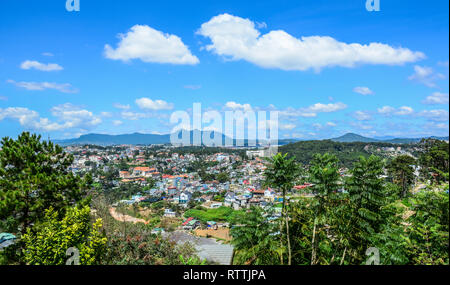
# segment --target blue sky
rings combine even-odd
[[[449,26],[448,1],[398,1],[380,0],[381,12],[367,12],[365,0],[323,1],[132,1],[80,0],[80,12],[66,12],[64,0],[38,1],[6,0],[0,2],[0,136],[16,136],[25,129],[58,139],[75,137],[87,133],[169,133],[173,126],[169,122],[170,113],[179,110],[190,110],[194,102],[201,102],[203,110],[279,110],[280,138],[322,139],[353,132],[372,137],[394,136],[398,137],[447,136],[449,115],[448,94]]]

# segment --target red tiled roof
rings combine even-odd
[[[185,222],[184,221],[182,225],[184,226],[190,222],[192,219],[193,221],[193,217],[189,217]]]

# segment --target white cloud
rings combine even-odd
[[[54,56],[54,54],[49,52],[45,52],[41,54],[44,56],[46,56],[50,57]]]
[[[102,117],[109,118],[113,116],[111,112],[101,112],[100,114]]]
[[[279,111],[280,116],[291,117],[316,117],[318,113],[326,113],[339,111],[344,109],[347,108],[347,105],[343,103],[339,102],[335,103],[331,103],[327,104],[317,103],[305,108],[301,108],[297,109],[293,108],[290,107]]]
[[[426,124],[425,123],[424,128],[429,129],[446,130],[448,132],[449,127],[448,123],[442,123],[430,122]]]
[[[20,107],[11,107],[4,109],[0,109],[0,121],[7,119],[17,120],[21,126],[27,129],[44,131],[48,132],[57,131],[74,128],[88,128],[93,127],[101,123],[101,120],[90,112],[79,108],[68,103],[62,105],[56,106],[51,109],[52,115],[56,117],[60,122],[53,122],[46,118],[41,118],[38,112]]]
[[[118,34],[120,41],[115,49],[110,46],[107,43],[104,48],[104,54],[106,58],[117,60],[128,61],[134,59],[139,59],[144,62],[157,63],[184,64],[191,64],[191,65],[199,63],[199,59],[196,56],[192,55],[189,49],[178,36],[164,33],[154,29],[146,25],[135,25],[125,34]]]
[[[173,109],[173,104],[167,102],[163,100],[154,100],[147,98],[143,97],[143,98],[138,99],[135,101],[139,108],[143,109],[152,110],[169,110]]]
[[[26,81],[17,82],[13,80],[7,80],[7,82],[13,84],[18,87],[28,90],[42,91],[48,89],[52,89],[65,93],[77,93],[78,91],[79,90],[73,88],[71,84],[65,83],[61,84],[57,83],[45,82],[24,82]]]
[[[312,69],[318,71],[326,67],[338,66],[345,67],[352,67],[363,64],[375,64],[398,65],[423,59],[425,55],[420,52],[414,52],[406,48],[397,48],[381,43],[371,43],[367,45],[356,43],[347,44],[328,36],[312,36],[296,38],[282,30],[274,30],[262,35],[255,27],[255,23],[250,20],[227,14],[221,14],[214,17],[207,22],[202,24],[197,33],[210,39],[212,43],[206,46],[207,50],[231,60],[244,60],[265,68],[275,68],[285,70],[305,70]]]
[[[112,123],[114,126],[120,126],[123,122],[119,120],[113,120]]]
[[[124,111],[120,113],[123,119],[132,120],[137,120],[145,118],[148,118],[152,116],[151,114],[147,113],[140,113],[128,111]]]
[[[42,71],[56,71],[63,70],[63,67],[59,65],[54,63],[44,64],[37,61],[33,61],[27,60],[21,63],[21,69],[27,70],[32,69],[36,69]]]
[[[9,99],[5,96],[0,96],[0,101],[6,101]]]
[[[414,113],[414,109],[408,106],[402,106],[398,108],[396,108],[389,106],[383,106],[382,108],[378,108],[378,113],[386,115],[400,115],[398,116],[410,115]]]
[[[332,127],[338,126],[337,125],[337,124],[333,122],[327,122],[326,125]]]
[[[307,108],[306,110],[316,113],[325,112],[333,112],[341,110],[346,108],[347,106],[348,105],[339,102],[337,103],[331,103],[327,104],[317,103]]]
[[[356,87],[352,90],[356,93],[358,93],[364,95],[370,95],[374,93],[374,92],[367,87]]]
[[[436,87],[436,85],[435,81],[439,79],[444,79],[445,77],[444,75],[440,73],[436,74],[431,67],[430,67],[415,65],[414,68],[415,73],[408,77],[409,81],[410,80],[416,81],[425,85],[432,88],[432,87]]]
[[[315,123],[311,125],[313,126],[312,127],[316,129],[316,130],[320,130],[322,127],[323,126],[319,123]]]
[[[363,124],[359,122],[355,123],[356,122],[351,122],[350,125],[359,130],[363,130],[365,131],[373,129],[373,126],[367,124]]]
[[[292,136],[292,138],[297,138],[298,139],[306,137],[303,135],[305,134],[300,133],[293,133]]]
[[[114,103],[113,106],[118,109],[127,110],[131,109],[130,108],[130,105],[126,104],[128,105],[123,105],[118,103]]]
[[[426,110],[419,112],[419,116],[426,118],[432,121],[448,121],[449,119],[449,113],[447,110],[439,109],[437,110]]]
[[[421,103],[426,104],[449,104],[449,94],[447,93],[435,92],[431,95],[426,97],[426,99]]]
[[[230,101],[225,104],[225,106],[226,108],[234,110],[241,110],[248,111],[252,110],[252,108],[250,104],[240,104],[233,101]]]
[[[48,119],[44,118],[40,118],[38,113],[35,111],[20,107],[9,107],[5,109],[0,109],[0,121],[7,119],[17,120],[21,126],[30,129],[50,131],[53,130],[61,128],[58,124],[50,123]]]
[[[101,123],[103,121],[98,117],[91,112],[69,103],[56,106],[51,109],[52,115],[58,118],[59,120],[64,122],[64,128],[70,128],[79,127],[86,128],[95,126]]]
[[[384,107],[380,108],[377,109],[379,113],[384,114],[390,114],[394,112],[395,110],[396,109],[390,106],[382,106]]]
[[[370,120],[372,119],[371,115],[367,112],[363,111],[357,111],[353,113],[353,117],[357,119],[358,120],[362,121],[366,120]]]
[[[395,113],[397,115],[409,115],[413,113],[414,111],[411,107],[405,106],[403,106],[399,108]]]
[[[292,130],[297,126],[294,124],[289,123],[285,124],[280,124],[280,126],[279,126],[281,130]]]

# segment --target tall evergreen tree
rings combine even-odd
[[[387,168],[389,173],[392,178],[394,183],[401,187],[401,197],[406,197],[410,188],[414,181],[414,165],[416,164],[416,160],[412,157],[408,155],[401,155],[396,157],[388,164]]]
[[[363,256],[365,251],[370,246],[370,238],[375,234],[379,232],[383,219],[381,207],[386,203],[384,184],[384,180],[381,176],[383,173],[383,161],[378,157],[373,155],[368,158],[361,156],[359,160],[355,163],[350,176],[346,181],[346,188],[349,192],[351,216],[352,231],[348,233],[351,238],[351,246],[354,251],[357,252],[356,257]],[[356,260],[359,262],[362,260]]]
[[[295,157],[288,159],[286,154],[278,153],[268,160],[269,163],[266,170],[264,174],[266,178],[266,184],[270,186],[274,187],[282,191],[283,199],[282,209],[282,213],[284,224],[286,231],[286,236],[288,251],[288,265],[290,265],[292,260],[292,254],[290,241],[289,228],[289,218],[287,214],[286,203],[286,194],[294,185],[295,180],[299,174],[299,170],[295,162]]]
[[[45,210],[51,207],[57,211],[82,201],[87,202],[86,191],[91,181],[90,176],[86,176],[84,180],[73,174],[69,168],[73,161],[73,156],[63,151],[61,147],[50,142],[40,140],[40,136],[24,132],[16,140],[6,137],[1,141],[0,160],[0,227],[18,234],[24,234],[28,228],[44,218]]]
[[[319,263],[317,253],[320,241],[319,240],[326,230],[325,226],[329,217],[327,213],[335,204],[336,200],[335,200],[339,187],[340,177],[338,165],[338,160],[336,156],[326,153],[322,155],[315,154],[309,169],[310,179],[313,184],[314,184],[313,189],[315,196],[312,205],[314,209],[315,213],[314,225],[311,246],[312,244],[311,259],[311,265]]]

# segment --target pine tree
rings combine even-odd
[[[0,160],[0,227],[15,233],[22,234],[26,232],[27,228],[39,222],[44,216],[45,210],[51,207],[56,211],[81,202],[87,203],[86,192],[91,180],[88,175],[83,179],[73,174],[69,168],[73,161],[73,156],[63,151],[61,147],[50,142],[40,140],[40,136],[24,132],[16,140],[6,137],[1,141]]]

